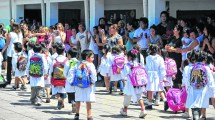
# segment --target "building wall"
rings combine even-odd
[[[0,0],[0,4],[1,2],[0,7],[0,23],[3,23],[5,26],[10,24],[10,17],[11,19],[10,14],[10,5],[9,0]]]
[[[179,10],[215,10],[214,4],[215,6],[215,0],[184,0],[182,3],[181,0],[170,0],[170,15],[174,17],[176,17],[176,11]]]

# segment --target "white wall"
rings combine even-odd
[[[185,0],[182,2],[178,0],[170,0],[170,15],[174,17],[176,17],[176,11],[179,10],[215,10],[215,0]]]
[[[0,23],[3,23],[5,26],[10,24],[10,5],[9,0],[0,0],[0,4],[1,2],[0,7]]]
[[[136,9],[136,18],[144,17],[143,16],[143,0],[104,0],[105,3],[104,8],[106,10],[127,10]]]

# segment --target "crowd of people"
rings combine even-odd
[[[183,117],[190,117],[189,109],[192,109],[193,119],[197,110],[199,116],[203,119],[206,119],[206,110],[209,106],[209,102],[210,98],[215,109],[215,83],[214,79],[215,75],[214,61],[215,57],[215,16],[208,16],[204,19],[195,22],[188,19],[176,19],[169,16],[168,12],[164,11],[160,13],[161,24],[149,26],[148,18],[144,17],[130,21],[126,23],[122,20],[112,23],[107,22],[105,18],[100,18],[97,26],[93,27],[93,31],[87,31],[84,24],[81,23],[72,25],[59,23],[50,27],[40,26],[35,27],[35,20],[32,25],[27,21],[23,20],[20,24],[16,23],[14,19],[10,19],[10,25],[6,26],[0,23],[0,45],[2,65],[6,72],[7,79],[7,84],[11,84],[11,80],[12,72],[15,77],[15,83],[12,89],[17,90],[17,89],[26,90],[26,85],[29,81],[31,88],[31,104],[40,106],[42,103],[40,91],[46,91],[47,96],[46,103],[50,103],[51,93],[58,101],[56,109],[60,109],[64,108],[64,100],[68,97],[68,102],[72,104],[72,113],[75,113],[75,120],[79,119],[80,102],[86,102],[87,112],[87,119],[92,120],[91,103],[95,101],[96,82],[99,77],[104,79],[105,88],[108,93],[116,92],[119,83],[120,95],[124,95],[123,108],[119,110],[121,115],[127,116],[127,112],[131,99],[135,102],[139,103],[141,108],[139,117],[144,118],[147,114],[146,110],[153,107],[153,99],[155,99],[154,105],[159,105],[159,95],[164,103],[164,108],[165,112],[169,108],[167,99],[165,94],[173,87],[179,89],[186,88],[187,97],[185,105],[186,109]],[[171,59],[175,65],[171,66],[177,72],[170,74],[167,61]],[[145,94],[148,100],[147,105],[144,105],[143,97]]]

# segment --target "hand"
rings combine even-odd
[[[209,43],[208,39],[206,38],[204,41],[204,43],[208,45]]]
[[[88,36],[88,31],[86,31],[86,36]]]
[[[175,80],[176,78],[175,74],[174,76],[173,74],[172,79]]]

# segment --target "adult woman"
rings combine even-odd
[[[90,41],[89,36],[87,31],[85,31],[86,29],[84,24],[80,23],[79,24],[78,29],[79,31],[76,36],[76,40],[78,41],[78,48],[79,46],[78,50],[80,47],[82,52],[83,51],[87,49],[88,49],[88,48]]]
[[[77,43],[76,36],[77,32],[75,28],[72,28],[72,37],[71,35],[70,39],[69,43],[70,41],[70,46],[73,48],[77,49]]]
[[[56,43],[62,43],[63,44],[66,38],[66,35],[64,31],[64,27],[63,27],[62,23],[58,23],[57,26],[57,31],[54,31],[55,33],[53,37],[53,42]]]
[[[133,48],[133,42],[134,44],[133,39],[134,33],[137,26],[135,22],[136,21],[131,21],[133,22],[128,22],[127,25],[127,30],[125,36],[126,41],[127,39],[126,44],[126,50],[129,51]]]
[[[150,35],[147,39],[149,44],[155,44],[160,48],[162,48],[163,47],[163,43],[161,38],[160,35],[157,34],[157,27],[154,25],[153,24],[150,28]]]
[[[178,71],[176,75],[176,80],[174,80],[174,84],[178,84],[179,89],[181,87],[182,79],[182,74],[180,70],[182,60],[182,56],[181,53],[174,53],[176,52],[171,50],[173,49],[168,49],[171,47],[169,46],[176,48],[181,48],[182,46],[182,41],[181,41],[183,29],[180,25],[176,25],[173,32],[174,32],[174,37],[170,42],[168,46],[167,44],[167,48],[166,46],[170,58],[171,58],[175,60],[177,65],[177,69]]]
[[[98,47],[99,51],[98,52],[98,65],[100,65],[102,54],[103,56],[102,51],[103,47],[105,44],[106,43],[102,43],[102,34],[106,35],[105,34],[105,25],[98,25],[98,32],[99,32],[96,38],[96,43]]]
[[[7,41],[5,46],[2,51],[2,54],[7,48],[7,65],[8,63],[7,70],[7,84],[10,84],[11,82],[11,78],[12,62],[12,58],[14,51],[14,44],[12,43],[18,42],[22,43],[22,41],[19,41],[22,39],[22,35],[20,31],[19,26],[17,24],[13,24],[12,29],[11,27],[11,32],[9,33],[7,37]]]
[[[108,45],[112,48],[114,46],[118,45],[119,46],[123,46],[123,43],[122,36],[118,34],[118,29],[117,24],[112,24],[114,25],[111,25],[109,29],[110,31],[110,36],[106,38],[103,39],[103,43],[108,43]]]
[[[67,52],[68,51],[70,47],[69,42],[72,35],[72,32],[68,23],[65,23],[65,30],[66,38],[64,42],[65,46],[65,51]]]

